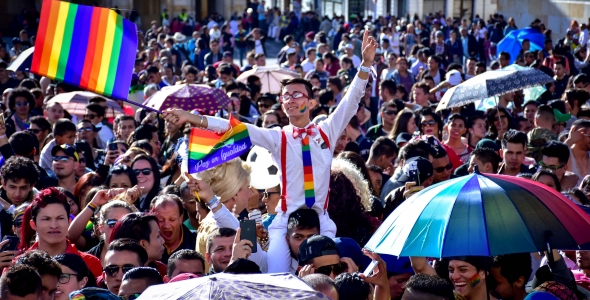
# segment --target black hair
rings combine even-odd
[[[422,157],[428,159],[429,155],[434,156],[435,153],[430,144],[423,140],[413,141],[409,142],[401,148],[398,157],[406,161],[412,158],[417,157]]]
[[[555,120],[553,109],[550,106],[546,105],[541,105],[537,107],[537,110],[534,116],[538,118],[543,117],[544,119],[551,118],[554,120]]]
[[[329,77],[327,82],[331,84],[336,86],[340,91],[344,88],[342,82],[339,77],[335,76],[331,76],[333,77]]]
[[[466,128],[468,124],[468,123],[466,118],[462,115],[457,113],[453,114],[448,118],[448,124],[452,123],[455,120],[462,120]]]
[[[82,281],[85,276],[88,279],[86,285],[82,288],[91,287],[96,287],[96,278],[89,269],[83,259],[78,255],[70,253],[66,253],[64,254],[60,254],[55,256],[54,258],[58,263],[67,267],[73,270],[77,275],[76,277],[78,281]]]
[[[583,89],[569,89],[562,95],[563,99],[567,101],[570,105],[570,106],[574,107],[575,103],[576,99],[577,101],[577,107],[578,109],[582,107],[586,102],[586,101],[590,99],[590,93],[587,91]]]
[[[62,271],[60,266],[57,261],[51,258],[47,252],[40,250],[34,250],[26,252],[18,258],[14,265],[22,264],[30,266],[36,269],[40,276],[47,275],[54,276],[58,278],[62,275]]]
[[[313,97],[313,89],[312,91],[313,86],[312,86],[310,81],[302,78],[292,78],[290,79],[286,79],[282,81],[281,82],[281,90],[282,92],[283,88],[289,85],[296,84],[300,84],[304,85],[308,97]]]
[[[390,79],[386,79],[382,81],[381,81],[380,85],[381,89],[387,89],[390,95],[394,96],[397,90],[397,86],[394,80]]]
[[[132,163],[132,167],[137,161],[141,160],[145,160],[149,162],[151,167],[152,172],[154,177],[154,184],[152,188],[148,193],[145,199],[149,202],[159,193],[160,173],[157,163],[152,157],[144,154],[139,154],[141,155],[136,156]]]
[[[87,105],[86,104],[86,109],[93,112],[97,114],[98,117],[104,117],[105,115],[105,108],[99,104],[97,103],[92,103]]]
[[[506,148],[508,143],[518,144],[522,144],[524,149],[525,148],[528,140],[527,135],[523,132],[512,129],[511,129],[504,133],[504,134],[501,141],[502,147],[502,148]]]
[[[555,173],[551,172],[553,171],[545,170],[539,170],[532,176],[531,180],[536,181],[542,176],[550,176],[554,182],[555,188],[557,191],[561,191],[561,184]]]
[[[317,228],[320,232],[320,223],[318,215],[313,209],[307,208],[301,208],[289,214],[288,221],[288,225],[287,227],[290,231],[298,229],[312,229]]]
[[[334,283],[339,296],[339,300],[350,300],[367,299],[371,291],[371,285],[363,280],[359,275],[359,273],[352,274],[350,273],[342,273],[335,278]]]
[[[154,215],[138,213],[132,213],[125,215],[122,219],[118,220],[112,232],[111,236],[111,240],[126,238],[132,239],[138,242],[142,240],[151,241],[150,237],[152,232],[151,231],[150,222],[158,222],[157,218]]]
[[[442,132],[444,124],[441,118],[432,108],[428,107],[424,107],[419,110],[415,112],[415,120],[417,127],[422,135],[424,133],[422,129],[421,122],[422,117],[427,116],[431,116],[434,120],[437,123],[438,127],[437,139],[441,140],[442,138]]]
[[[442,297],[446,299],[455,299],[454,292],[454,287],[449,281],[442,278],[438,276],[419,273],[410,277],[406,284],[406,289],[410,289],[437,296]]]
[[[511,57],[509,53],[504,51],[502,51],[501,53],[500,51],[499,57],[503,57],[502,56],[507,60],[510,61]]]
[[[148,124],[143,124],[139,126],[135,129],[135,131],[130,135],[130,139],[128,142],[130,143],[141,140],[148,140],[148,141],[152,140],[154,131],[155,133],[159,132],[155,126]]]
[[[470,155],[474,156],[483,163],[490,163],[492,164],[493,172],[496,173],[498,169],[501,159],[497,152],[492,149],[488,148],[476,148]]]
[[[159,69],[155,66],[151,65],[153,66],[148,67],[146,71],[147,71],[148,74],[157,74],[159,73]]]
[[[330,101],[334,101],[335,100],[333,91],[326,89],[322,89],[319,94],[319,101],[321,105],[327,105]]]
[[[124,274],[122,279],[123,281],[128,280],[145,280],[147,287],[154,285],[160,284],[164,283],[159,273],[155,268],[147,267],[135,267]]]
[[[384,155],[387,157],[393,156],[399,152],[399,150],[397,146],[393,140],[383,136],[376,139],[370,149],[370,157],[376,158],[380,157]]]
[[[336,286],[333,280],[328,276],[323,274],[318,273],[312,274],[307,275],[300,279],[302,280],[316,291],[325,291],[330,289],[333,288],[336,290]]]
[[[567,195],[572,195],[578,198],[581,204],[586,206],[589,204],[589,200],[585,193],[581,190],[577,188],[572,188],[568,190],[563,193]]]
[[[233,229],[231,228],[221,227],[223,228],[219,228],[208,235],[207,237],[206,252],[210,253],[213,242],[215,238],[224,237],[231,237],[235,236],[237,232]]]
[[[577,126],[578,126],[586,128],[590,128],[590,120],[578,119],[572,125],[572,127]]]
[[[25,88],[15,88],[10,94],[7,105],[8,107],[11,111],[15,111],[15,105],[17,96],[18,97],[24,97],[27,101],[29,105],[29,110],[33,109],[35,106],[35,99],[33,95],[30,91]]]
[[[184,249],[173,253],[168,260],[167,269],[167,275],[169,278],[173,274],[176,269],[176,265],[177,261],[182,260],[196,260],[200,261],[204,269],[205,261],[203,255],[196,251],[191,249]]]
[[[56,136],[63,136],[68,133],[72,132],[76,133],[77,129],[76,125],[70,120],[65,118],[61,118],[56,121],[53,128],[53,135]]]
[[[574,77],[573,82],[574,85],[577,84],[581,83],[586,84],[590,84],[590,78],[587,74],[583,73],[580,73]]]
[[[37,181],[39,176],[39,172],[35,164],[31,159],[15,155],[5,161],[4,165],[1,167],[0,172],[5,185],[9,179],[15,182],[24,179],[26,183],[30,184],[32,187]]]
[[[117,175],[126,174],[129,178],[132,186],[138,185],[137,184],[137,178],[134,171],[129,167],[125,165],[121,164],[115,166],[110,169],[104,184],[108,187],[110,186],[110,182],[112,178],[113,175]]]
[[[511,284],[517,281],[521,277],[523,277],[524,283],[522,289],[524,290],[530,276],[532,272],[532,264],[531,260],[530,253],[515,253],[511,254],[507,254],[503,255],[495,256],[493,258],[492,268],[500,268],[500,274]]]
[[[559,163],[564,165],[567,164],[570,157],[570,154],[569,147],[564,143],[556,141],[551,141],[545,145],[541,151],[543,156],[552,157],[557,157],[559,161]]]
[[[25,157],[33,160],[35,155],[40,153],[39,148],[39,142],[37,138],[32,132],[26,131],[18,131],[11,135],[9,139],[9,143],[13,150],[16,155]]]
[[[32,89],[39,89],[40,87],[39,82],[35,79],[30,78],[26,78],[22,80],[19,85],[18,88],[24,88],[30,91],[33,93]]]
[[[94,97],[90,99],[89,99],[88,103],[90,104],[94,104],[94,103],[98,104],[103,102],[107,102],[108,101],[104,98],[99,96],[95,96],[97,97]]]
[[[29,121],[31,124],[35,124],[36,125],[43,131],[48,130],[46,131],[51,131],[51,125],[47,119],[45,117],[41,116],[35,116],[31,118],[30,117]],[[39,141],[39,143],[40,143],[44,141]]]
[[[8,299],[10,294],[11,295],[25,298],[24,297],[31,294],[36,294],[38,299],[41,296],[43,289],[41,278],[35,267],[24,264],[15,264],[4,273],[0,279],[0,298],[4,299]]]
[[[149,141],[150,140],[144,139],[140,140],[138,140],[132,143],[131,146],[132,147],[136,147],[144,150],[151,156],[154,150],[152,146]]]
[[[146,264],[148,260],[148,255],[146,250],[141,246],[137,240],[130,238],[120,238],[116,239],[113,239],[108,246],[107,251],[127,251],[135,253],[138,257],[138,261],[142,266]],[[140,228],[135,228],[139,231],[143,230]],[[149,224],[147,227],[149,232]],[[148,238],[149,241],[149,235]]]
[[[446,156],[447,156],[447,152],[443,146],[441,145],[431,145],[431,146],[434,151],[434,153],[433,158],[436,159],[442,158]]]

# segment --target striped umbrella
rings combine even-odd
[[[547,249],[547,241],[556,249],[575,249],[579,246],[590,242],[590,217],[573,202],[554,190],[536,182],[526,179],[501,175],[476,173],[446,181],[425,189],[414,195],[399,206],[383,223],[372,237],[365,247],[378,253],[402,256],[446,257],[459,256],[489,256],[516,253],[542,251]]]

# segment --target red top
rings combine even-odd
[[[84,261],[89,269],[96,278],[102,275],[102,267],[99,259],[96,257],[90,254],[78,251],[77,248],[66,239],[67,247],[65,253],[75,254],[81,257]],[[35,242],[26,252],[38,249],[38,242]],[[15,261],[21,256],[18,256],[13,260]]]

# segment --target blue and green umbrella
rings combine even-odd
[[[501,175],[476,173],[446,181],[422,190],[401,204],[383,223],[364,247],[377,253],[401,256],[443,257],[464,256],[490,256],[514,253],[533,252],[546,250],[548,241],[554,249],[575,249],[590,242],[590,217],[573,202],[554,190],[536,182],[526,179]]]

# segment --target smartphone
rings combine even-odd
[[[112,151],[117,151],[118,149],[118,147],[116,143],[109,143],[108,145],[108,149]]]
[[[9,240],[11,240],[9,242],[2,247],[2,249],[0,249],[0,252],[7,251],[13,251],[17,250],[19,242],[19,238],[15,236],[7,235],[2,239],[2,241]]]
[[[378,261],[374,260],[372,260],[368,267],[367,267],[363,273],[366,277],[369,277],[372,273],[376,266],[378,265]]]
[[[244,220],[240,222],[241,236],[241,240],[245,239],[251,241],[252,245],[253,245],[252,249],[252,253],[256,253],[257,251],[257,244],[256,225],[256,221],[254,220]]]
[[[410,181],[416,182],[416,186],[420,186],[421,184],[421,183],[419,179],[419,171],[417,170],[411,170],[409,171],[410,175]]]

